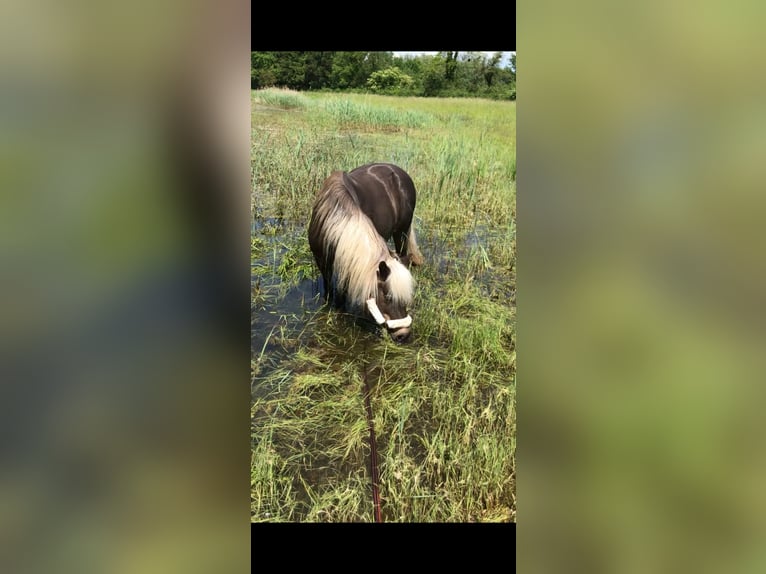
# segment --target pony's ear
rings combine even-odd
[[[386,281],[391,272],[390,268],[389,268],[384,259],[379,262],[378,270],[379,280]]]

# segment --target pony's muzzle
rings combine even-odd
[[[389,331],[391,338],[397,343],[403,343],[407,342],[411,335],[411,330],[407,327]]]
[[[412,317],[409,315],[400,319],[390,319],[386,320],[378,307],[374,298],[366,300],[367,307],[370,313],[378,325],[385,325],[394,341],[398,343],[403,343],[410,337],[411,331],[410,327],[412,323]]]

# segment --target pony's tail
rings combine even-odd
[[[420,266],[425,262],[423,256],[419,250],[416,239],[414,226],[411,226],[407,236],[407,254],[410,258],[411,265]]]

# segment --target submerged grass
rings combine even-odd
[[[253,310],[251,516],[253,521],[373,521],[369,449],[364,399],[364,376],[369,380],[377,444],[383,517],[387,521],[515,521],[515,104],[508,102],[326,94],[298,94],[304,101],[296,114],[253,107],[252,150],[254,231],[251,247]],[[417,285],[413,311],[414,341],[399,347],[366,322],[322,307],[317,276],[305,234],[314,194],[331,172],[375,161],[396,162],[411,174],[419,191],[415,223],[426,264],[412,271]],[[253,102],[264,102],[262,92],[253,92]]]

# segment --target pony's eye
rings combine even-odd
[[[391,293],[387,293],[385,296],[385,299],[387,302],[391,302],[393,299],[393,297]]]

